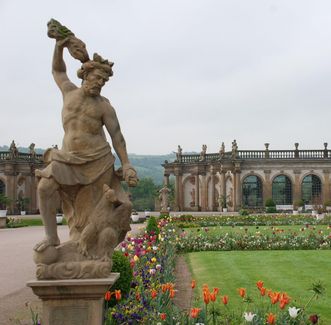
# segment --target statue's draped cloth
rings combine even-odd
[[[47,178],[54,178],[57,183],[61,185],[88,185],[93,183],[102,175],[113,166],[115,159],[111,152],[110,144],[106,143],[102,147],[96,148],[91,153],[91,150],[85,152],[83,151],[75,152],[77,151],[66,152],[62,150],[54,149],[47,149],[44,154],[44,161],[48,166],[42,170],[36,170],[35,176]]]
[[[48,165],[42,170],[36,170],[35,175],[42,178],[52,178],[64,189],[59,191],[62,201],[62,207],[68,223],[71,239],[78,239],[79,235],[87,225],[95,207],[100,200],[103,194],[102,186],[97,187],[93,185],[101,178],[113,168],[115,157],[112,155],[110,145],[106,142],[104,145],[94,149],[93,152],[89,151],[75,151],[67,152],[63,150],[59,150],[54,148],[47,149],[44,154],[44,162]],[[74,196],[63,187],[75,185],[83,185]]]

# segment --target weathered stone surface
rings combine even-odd
[[[45,228],[46,237],[34,247],[37,266],[37,279],[99,278],[109,275],[111,267],[111,259],[114,249],[125,237],[126,233],[130,228],[131,203],[127,194],[123,192],[120,182],[124,179],[129,186],[135,186],[138,180],[135,169],[130,165],[123,136],[114,109],[106,98],[100,95],[102,87],[112,74],[113,63],[96,54],[90,60],[84,43],[80,40],[68,29],[55,20],[51,20],[48,25],[48,36],[56,40],[52,68],[53,76],[62,93],[63,99],[62,119],[64,132],[62,148],[51,148],[44,153],[44,160],[47,165],[44,170],[36,170],[35,174],[40,180],[38,185],[39,205]],[[57,233],[55,217],[56,209],[56,198],[59,194],[62,201],[62,206],[70,231],[70,241],[61,245]],[[69,80],[63,58],[64,47],[68,49],[71,55],[83,63],[77,74],[82,80],[82,86],[78,87]],[[122,164],[120,170],[114,171],[114,157],[105,136],[103,126],[111,136],[114,148]]]
[[[103,323],[103,308],[104,294],[112,286],[119,276],[119,273],[111,273],[109,277],[101,279],[75,280],[29,281],[26,286],[31,287],[33,291],[42,301],[43,314],[42,323],[44,325],[94,325]]]

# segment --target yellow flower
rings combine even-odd
[[[135,262],[139,260],[139,257],[136,255],[135,254],[133,258]]]
[[[155,263],[157,260],[154,256],[151,260],[151,262]]]

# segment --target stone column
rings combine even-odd
[[[179,201],[179,211],[183,211],[184,205],[184,199],[183,182],[183,177],[181,173],[178,176],[179,188],[178,186],[179,190],[179,197],[178,195]]]
[[[324,180],[322,188],[322,192],[323,202],[324,202],[331,199],[330,194],[330,171],[328,170],[323,170]]]
[[[164,174],[164,185],[168,187],[169,185],[169,174]]]
[[[199,211],[200,208],[199,203],[200,199],[200,195],[199,190],[200,192],[200,185],[199,174],[197,171],[197,174],[195,176],[195,207],[194,207],[196,211]]]
[[[84,279],[62,280],[41,280],[29,281],[27,284],[42,301],[43,316],[41,324],[46,325],[103,325],[103,310],[104,296],[106,292],[115,282],[119,277],[119,273],[111,273],[110,278],[100,279]]]
[[[240,169],[237,169],[235,174],[236,176],[236,192],[235,190],[236,204],[235,211],[238,211],[241,207],[241,188],[241,184],[240,177],[241,173]]]
[[[268,198],[272,198],[272,185],[270,177],[271,175],[271,170],[264,170],[265,179],[264,183],[264,186],[262,190],[263,192],[263,204],[265,204],[265,203]]]
[[[216,211],[215,200],[215,170],[213,166],[210,168],[211,180],[211,209],[212,211]],[[208,184],[207,186],[207,194],[208,192]],[[208,197],[207,199],[207,207],[208,205]]]
[[[175,209],[176,211],[180,211],[180,194],[179,196],[180,188],[180,176],[178,171],[179,170],[175,171]]]
[[[301,171],[299,170],[293,170],[294,175],[294,179],[293,198],[293,202],[300,200],[302,198],[301,189],[300,177]]]
[[[225,174],[225,170],[221,168],[220,173],[220,177],[221,175],[220,180],[221,188],[220,195],[226,196],[226,183]]]
[[[208,203],[208,194],[207,196],[208,189],[208,185],[206,181],[206,174],[204,171],[201,175],[201,211],[207,211]]]
[[[240,174],[241,172],[240,167],[240,163],[236,163],[238,162],[234,163],[233,174],[233,210],[236,211],[241,207],[241,197],[240,178]]]

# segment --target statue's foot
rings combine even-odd
[[[34,250],[37,252],[41,252],[45,250],[47,247],[52,246],[58,246],[60,243],[59,237],[53,238],[46,237],[45,239],[38,243],[34,246]]]

